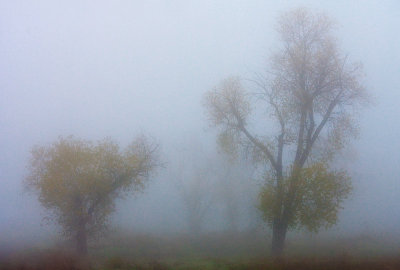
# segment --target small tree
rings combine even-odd
[[[335,223],[342,202],[348,195],[351,189],[350,178],[343,172],[332,170],[330,166],[334,156],[345,144],[351,136],[356,134],[354,126],[354,109],[366,99],[365,90],[359,81],[362,74],[361,65],[349,63],[348,58],[340,53],[335,40],[332,35],[332,23],[324,14],[313,14],[304,9],[297,9],[282,15],[277,26],[283,46],[271,59],[271,65],[267,76],[259,76],[254,81],[259,90],[252,97],[247,93],[238,78],[228,78],[217,87],[205,95],[205,103],[211,124],[220,128],[222,138],[236,146],[241,145],[251,150],[255,161],[261,163],[265,169],[266,184],[260,194],[260,207],[266,220],[273,230],[272,247],[272,254],[279,257],[282,253],[288,228],[303,227],[315,231],[322,226],[329,227]],[[268,120],[258,118],[249,120],[251,113],[260,103],[264,113],[267,108]],[[269,133],[257,135],[261,127],[252,128],[250,124],[256,122],[265,124],[270,119]]]
[[[158,165],[158,145],[151,143],[143,136],[136,139],[122,152],[117,144],[108,138],[96,144],[70,136],[66,138],[61,138],[50,146],[39,146],[33,148],[29,170],[29,174],[26,180],[26,184],[38,192],[40,204],[51,211],[50,219],[61,225],[65,234],[75,238],[77,253],[87,255],[87,239],[105,228],[110,214],[114,209],[116,198],[142,191],[150,175]]]
[[[218,155],[215,163],[216,169],[215,185],[214,190],[217,202],[222,206],[223,214],[222,216],[227,226],[227,230],[231,232],[235,232],[240,228],[241,222],[241,217],[240,215],[249,205],[254,206],[251,198],[255,197],[256,193],[252,192],[253,185],[249,185],[249,180],[253,177],[250,165],[243,157],[239,156],[235,149],[230,146],[229,138],[220,137],[218,141]]]
[[[194,235],[199,235],[202,231],[205,224],[206,218],[209,211],[212,205],[213,201],[210,190],[210,185],[208,177],[208,173],[204,170],[199,170],[191,172],[190,178],[183,179],[183,183],[180,188],[182,198],[186,216],[187,222],[190,232]]]
[[[199,150],[191,149],[191,152],[187,152],[181,151],[177,159],[178,163],[175,171],[171,172],[171,177],[173,177],[176,188],[182,200],[187,225],[191,234],[198,235],[202,232],[206,218],[214,201],[212,190],[213,171],[214,169],[210,161],[205,159],[203,153]],[[193,154],[195,151],[196,155]]]

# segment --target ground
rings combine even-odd
[[[173,235],[151,235],[143,234],[115,233],[105,238],[90,243],[90,256],[85,260],[81,259],[74,255],[71,250],[61,244],[45,247],[31,247],[1,255],[0,270],[27,269],[51,269],[55,270],[70,269],[82,270],[87,269],[98,270],[127,269],[152,270],[188,270],[197,269],[214,270],[269,269],[283,270],[300,269],[344,269],[400,269],[400,246],[398,241],[365,235],[354,237],[332,239],[327,237],[299,236],[292,236],[287,243],[286,257],[280,262],[274,261],[269,255],[269,239],[263,235],[254,232],[248,233],[211,233],[194,236],[185,234]]]

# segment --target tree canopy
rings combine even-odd
[[[158,145],[149,141],[146,137],[142,136],[133,141],[125,150],[121,151],[117,143],[109,139],[104,139],[96,144],[70,136],[65,138],[61,137],[59,140],[48,146],[38,146],[33,148],[29,170],[29,174],[26,179],[27,185],[38,193],[40,203],[51,212],[49,218],[62,226],[65,235],[76,237],[78,253],[87,253],[86,238],[102,231],[107,225],[107,219],[115,207],[115,199],[129,194],[138,192],[143,190],[150,175],[159,164],[158,159]]]

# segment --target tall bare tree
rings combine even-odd
[[[367,100],[366,92],[360,80],[363,74],[360,63],[351,63],[346,55],[342,54],[332,33],[334,24],[326,15],[312,13],[305,9],[296,9],[283,14],[278,21],[277,28],[282,45],[279,51],[271,57],[269,70],[263,76],[259,75],[253,80],[258,90],[251,94],[245,90],[239,78],[230,77],[205,95],[205,104],[211,124],[220,130],[220,141],[227,141],[236,146],[240,145],[252,150],[254,161],[260,162],[265,170],[266,183],[260,194],[260,208],[265,219],[273,229],[272,254],[276,256],[282,255],[287,231],[291,228],[304,227],[312,231],[335,224],[339,209],[351,190],[350,179],[345,172],[330,169],[334,155],[358,132],[355,126],[355,110]],[[250,119],[253,112],[261,107],[263,111],[267,110],[266,120],[259,117]],[[268,132],[260,134],[260,123],[270,122]]]

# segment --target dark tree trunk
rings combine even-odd
[[[286,238],[287,226],[285,223],[280,220],[279,221],[273,223],[273,232],[272,239],[271,252],[272,256],[276,259],[281,259],[283,255],[285,239]]]
[[[80,224],[76,235],[76,251],[79,256],[86,257],[87,253],[88,253],[87,246],[87,234],[85,226],[85,224]]]

